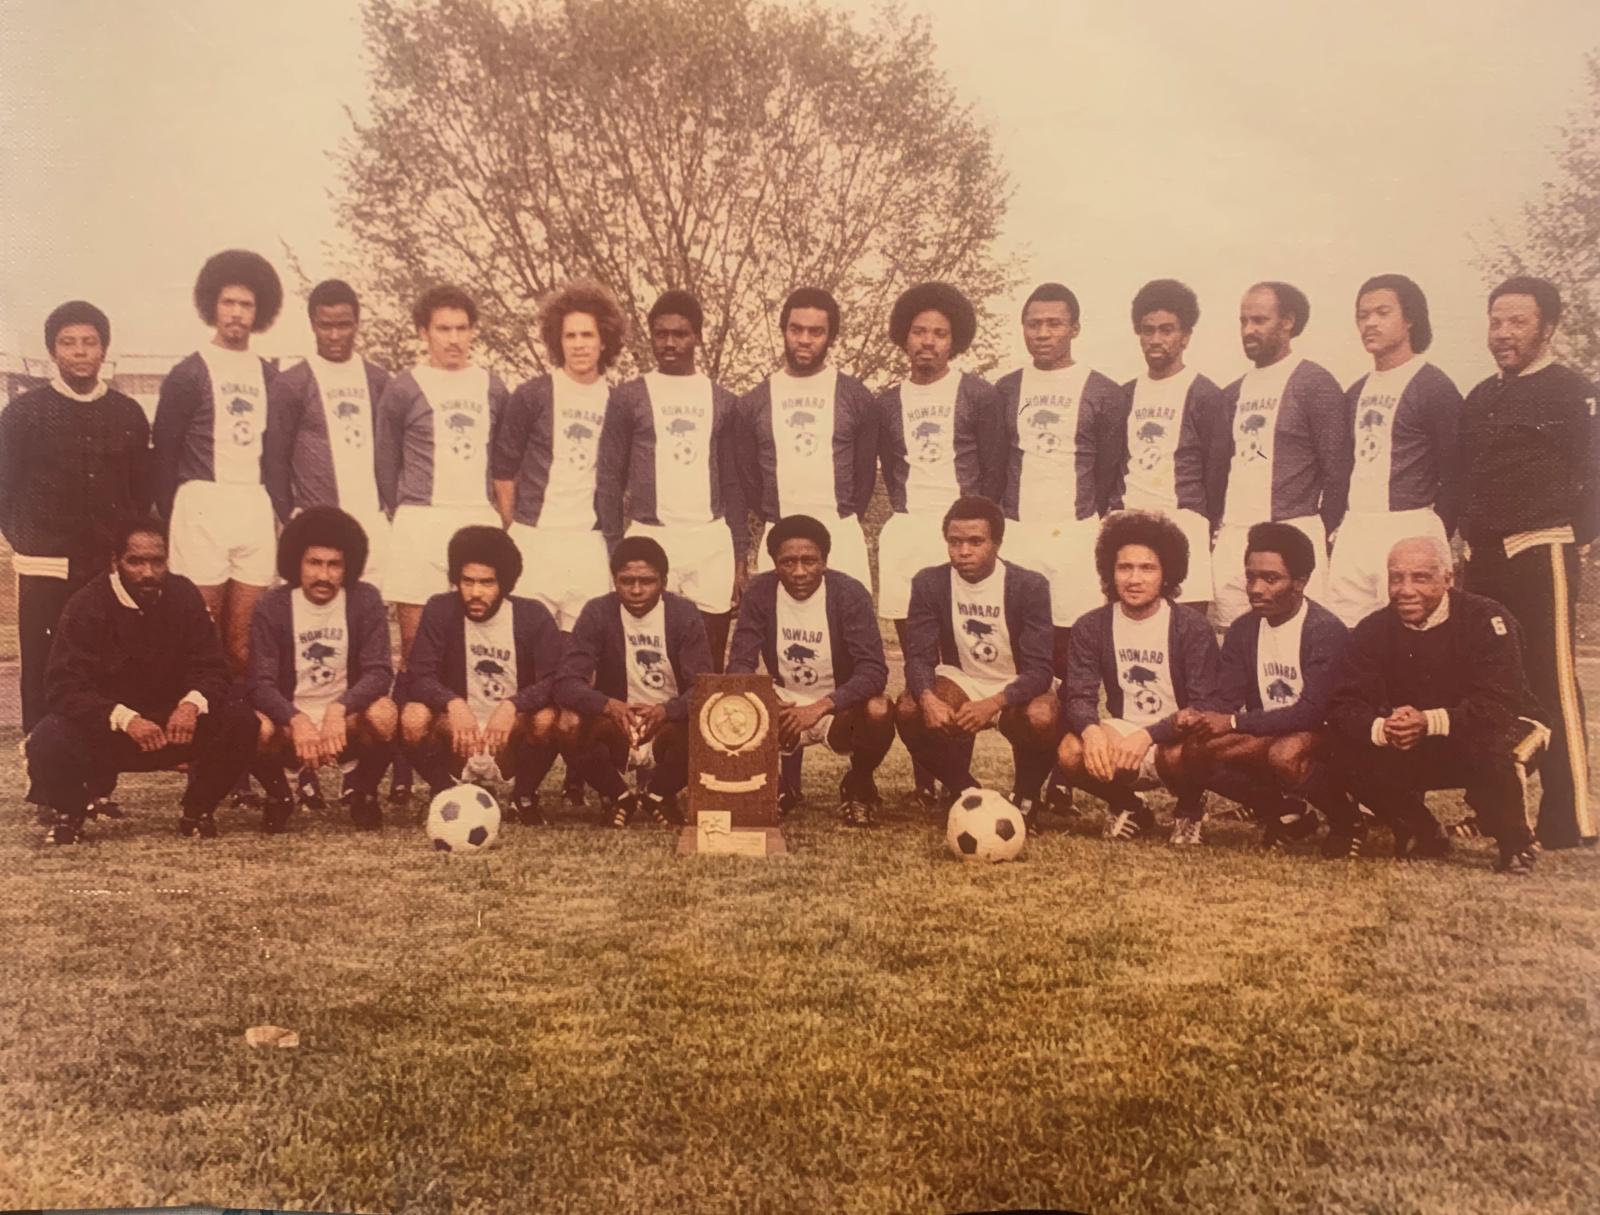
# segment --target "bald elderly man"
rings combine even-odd
[[[1433,537],[1403,539],[1391,548],[1387,561],[1389,606],[1364,618],[1353,630],[1329,706],[1328,718],[1350,794],[1393,825],[1397,856],[1442,856],[1449,848],[1448,836],[1426,808],[1424,791],[1462,787],[1483,828],[1499,844],[1496,872],[1527,874],[1536,862],[1525,802],[1527,765],[1550,736],[1524,671],[1520,630],[1513,616],[1497,601],[1453,588],[1449,552]],[[1359,838],[1363,825],[1335,827]]]

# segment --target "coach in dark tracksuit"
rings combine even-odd
[[[195,584],[166,570],[166,542],[154,521],[136,520],[120,525],[114,538],[115,567],[73,596],[60,617],[47,676],[47,713],[27,739],[26,751],[32,785],[29,800],[58,812],[51,843],[77,843],[88,806],[88,787],[110,773],[164,769],[186,762],[190,766],[178,829],[183,835],[215,836],[214,809],[251,761],[259,727],[251,708],[229,695],[229,672],[217,634]]]
[[[1553,729],[1549,752],[1541,766],[1543,793],[1537,821],[1537,838],[1546,849],[1595,842],[1600,827],[1590,800],[1584,708],[1574,663],[1575,621],[1581,555],[1600,533],[1600,390],[1574,371],[1555,362],[1547,347],[1562,309],[1556,287],[1539,278],[1514,278],[1498,286],[1490,297],[1489,346],[1501,371],[1472,390],[1464,405],[1461,426],[1465,504],[1460,527],[1471,551],[1465,574],[1466,588],[1504,603],[1522,625],[1528,678]]]
[[[1502,605],[1485,597],[1449,589],[1448,555],[1431,539],[1400,541],[1389,554],[1390,607],[1367,617],[1353,630],[1328,711],[1345,781],[1356,799],[1392,822],[1398,855],[1442,855],[1448,848],[1447,838],[1420,796],[1427,789],[1464,787],[1481,824],[1499,843],[1498,871],[1527,872],[1535,862],[1525,805],[1525,769],[1547,732],[1524,673],[1518,623]]]

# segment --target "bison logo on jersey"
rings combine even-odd
[[[473,668],[473,674],[478,684],[481,696],[486,700],[499,701],[509,699],[512,693],[510,674],[499,661],[489,658],[479,659]]]
[[[674,459],[681,464],[689,464],[693,462],[696,452],[696,445],[691,437],[698,429],[697,423],[687,418],[679,417],[671,420],[667,425],[667,432],[673,438],[672,453]]]
[[[586,471],[593,465],[593,454],[592,445],[588,442],[595,436],[592,427],[580,422],[573,422],[566,427],[563,433],[571,445],[567,451],[568,463],[581,472]]]
[[[1153,420],[1144,422],[1138,429],[1135,436],[1141,445],[1135,458],[1138,467],[1147,472],[1154,471],[1161,462],[1163,454],[1159,441],[1166,436],[1166,428],[1159,422]]]
[[[816,425],[817,419],[815,414],[802,410],[797,410],[788,414],[785,419],[786,425],[795,431],[793,438],[793,449],[798,456],[805,457],[810,456],[816,450],[817,442]]]
[[[468,460],[476,453],[478,445],[475,438],[477,420],[466,412],[453,412],[446,416],[446,425],[452,434],[451,450],[458,459]]]
[[[350,400],[342,400],[335,405],[335,416],[340,420],[342,438],[345,443],[352,446],[359,446],[365,441],[365,429],[361,424],[361,408],[357,402]]]
[[[929,420],[918,423],[912,433],[913,444],[912,451],[918,461],[925,464],[941,463],[946,457],[943,435],[944,427],[938,422]]]
[[[1283,679],[1279,678],[1273,680],[1266,689],[1268,697],[1271,701],[1277,704],[1290,704],[1295,698],[1294,689]]]
[[[256,432],[254,416],[256,407],[253,402],[241,397],[233,397],[226,407],[228,414],[234,418],[231,430],[232,439],[238,446],[250,446],[254,440]]]
[[[647,688],[656,689],[664,688],[666,684],[666,675],[663,665],[663,655],[658,651],[651,649],[640,649],[634,652],[635,663],[641,668],[640,680]]]
[[[787,646],[782,655],[785,662],[790,664],[789,680],[797,686],[808,687],[813,686],[818,682],[819,676],[813,664],[818,654],[813,648],[796,643]]]
[[[968,618],[963,621],[963,631],[968,637],[969,652],[975,661],[982,663],[993,663],[999,658],[998,646],[994,638],[995,627],[991,624],[975,618]]]
[[[1053,454],[1062,446],[1063,436],[1060,432],[1062,414],[1054,409],[1031,405],[1022,411],[1027,420],[1022,435],[1035,453],[1047,455]]]
[[[302,658],[311,664],[305,673],[305,678],[312,687],[324,687],[335,679],[337,673],[327,660],[337,655],[337,650],[319,641],[311,643],[302,649],[301,654]]]
[[[1245,416],[1238,424],[1236,439],[1236,446],[1240,455],[1247,460],[1259,458],[1266,459],[1263,441],[1268,419],[1266,413],[1252,413]]]
[[[1163,699],[1160,692],[1153,686],[1157,679],[1156,673],[1141,665],[1134,665],[1125,672],[1122,682],[1135,685],[1132,704],[1141,715],[1152,716],[1160,712],[1163,706]]]
[[[1386,411],[1374,408],[1370,408],[1364,411],[1357,424],[1358,436],[1356,447],[1357,458],[1364,462],[1370,462],[1376,459],[1383,446],[1383,432],[1389,421]]]

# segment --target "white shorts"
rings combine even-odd
[[[806,747],[821,743],[826,745],[834,720],[834,715],[830,713],[824,716],[808,730],[803,733],[796,745],[784,753],[792,753]],[[790,689],[774,686],[774,691],[781,704],[795,706],[814,703],[821,696],[801,697]]]
[[[200,586],[218,586],[230,581],[257,587],[271,586],[276,572],[276,525],[271,503],[264,486],[187,480],[177,488],[169,530],[169,568]]]
[[[1104,605],[1106,601],[1095,566],[1094,550],[1101,526],[1101,519],[1094,517],[1082,520],[1064,520],[1051,524],[1032,524],[1008,519],[1001,549],[1001,558],[1044,575],[1050,586],[1053,624],[1058,628],[1069,628],[1085,613]]]
[[[1162,514],[1178,525],[1186,537],[1189,547],[1188,573],[1178,597],[1179,602],[1198,603],[1210,601],[1214,592],[1213,582],[1210,521],[1196,511],[1141,501],[1136,494],[1125,499],[1125,508]]]
[[[1351,628],[1366,616],[1389,605],[1387,582],[1387,557],[1390,549],[1400,540],[1416,537],[1430,537],[1450,551],[1442,522],[1434,509],[1427,508],[1393,512],[1348,512],[1341,523],[1328,569],[1326,606]]]
[[[1164,787],[1164,782],[1158,772],[1156,765],[1157,746],[1153,742],[1147,749],[1141,761],[1135,777],[1135,790],[1144,790]],[[1120,737],[1123,737],[1142,728],[1124,719],[1103,719],[1097,724]]]
[[[942,514],[929,516],[895,513],[885,523],[878,539],[878,562],[879,582],[878,613],[880,617],[893,620],[905,619],[909,614],[911,583],[916,574],[926,567],[948,564],[949,551],[942,532]]]
[[[731,611],[735,559],[732,536],[726,521],[718,519],[695,525],[653,525],[634,522],[628,528],[628,535],[644,535],[656,540],[667,554],[669,569],[665,589],[689,599],[705,614],[722,614]]]
[[[470,525],[502,526],[502,521],[493,507],[486,503],[481,506],[438,506],[402,505],[396,511],[389,540],[390,561],[385,572],[386,598],[391,603],[415,606],[424,605],[431,596],[449,591],[448,544],[457,530]]]
[[[866,542],[859,520],[853,517],[837,518],[831,517],[820,519],[829,531],[831,544],[826,567],[846,574],[862,583],[870,593],[872,585]],[[773,569],[774,563],[767,553],[766,540],[772,526],[769,522],[763,529],[758,566],[761,570]]]
[[[536,527],[514,522],[508,530],[523,557],[523,573],[518,585],[518,594],[538,601],[548,608],[563,632],[571,631],[581,610],[589,600],[608,593],[613,587],[604,537],[599,531]]]
[[[984,679],[969,673],[954,665],[941,663],[935,667],[935,677],[946,679],[955,684],[972,700],[981,700],[998,694],[1011,683],[1012,679]],[[997,717],[985,728],[993,728],[998,721]]]
[[[1245,583],[1244,563],[1250,525],[1225,523],[1219,531],[1213,554],[1214,595],[1216,622],[1220,628],[1226,628],[1250,610]],[[1325,603],[1328,561],[1324,523],[1318,515],[1278,521],[1293,525],[1311,539],[1316,557],[1316,566],[1306,588],[1306,596],[1320,603]]]
[[[391,524],[381,511],[371,516],[353,514],[360,524],[367,537],[369,548],[367,561],[361,581],[369,583],[381,592],[384,588],[384,580],[389,557]]]

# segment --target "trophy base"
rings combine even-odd
[[[678,856],[697,855],[728,855],[764,857],[787,853],[786,843],[779,827],[744,828],[707,831],[696,825],[687,825],[680,830],[676,851]]]

